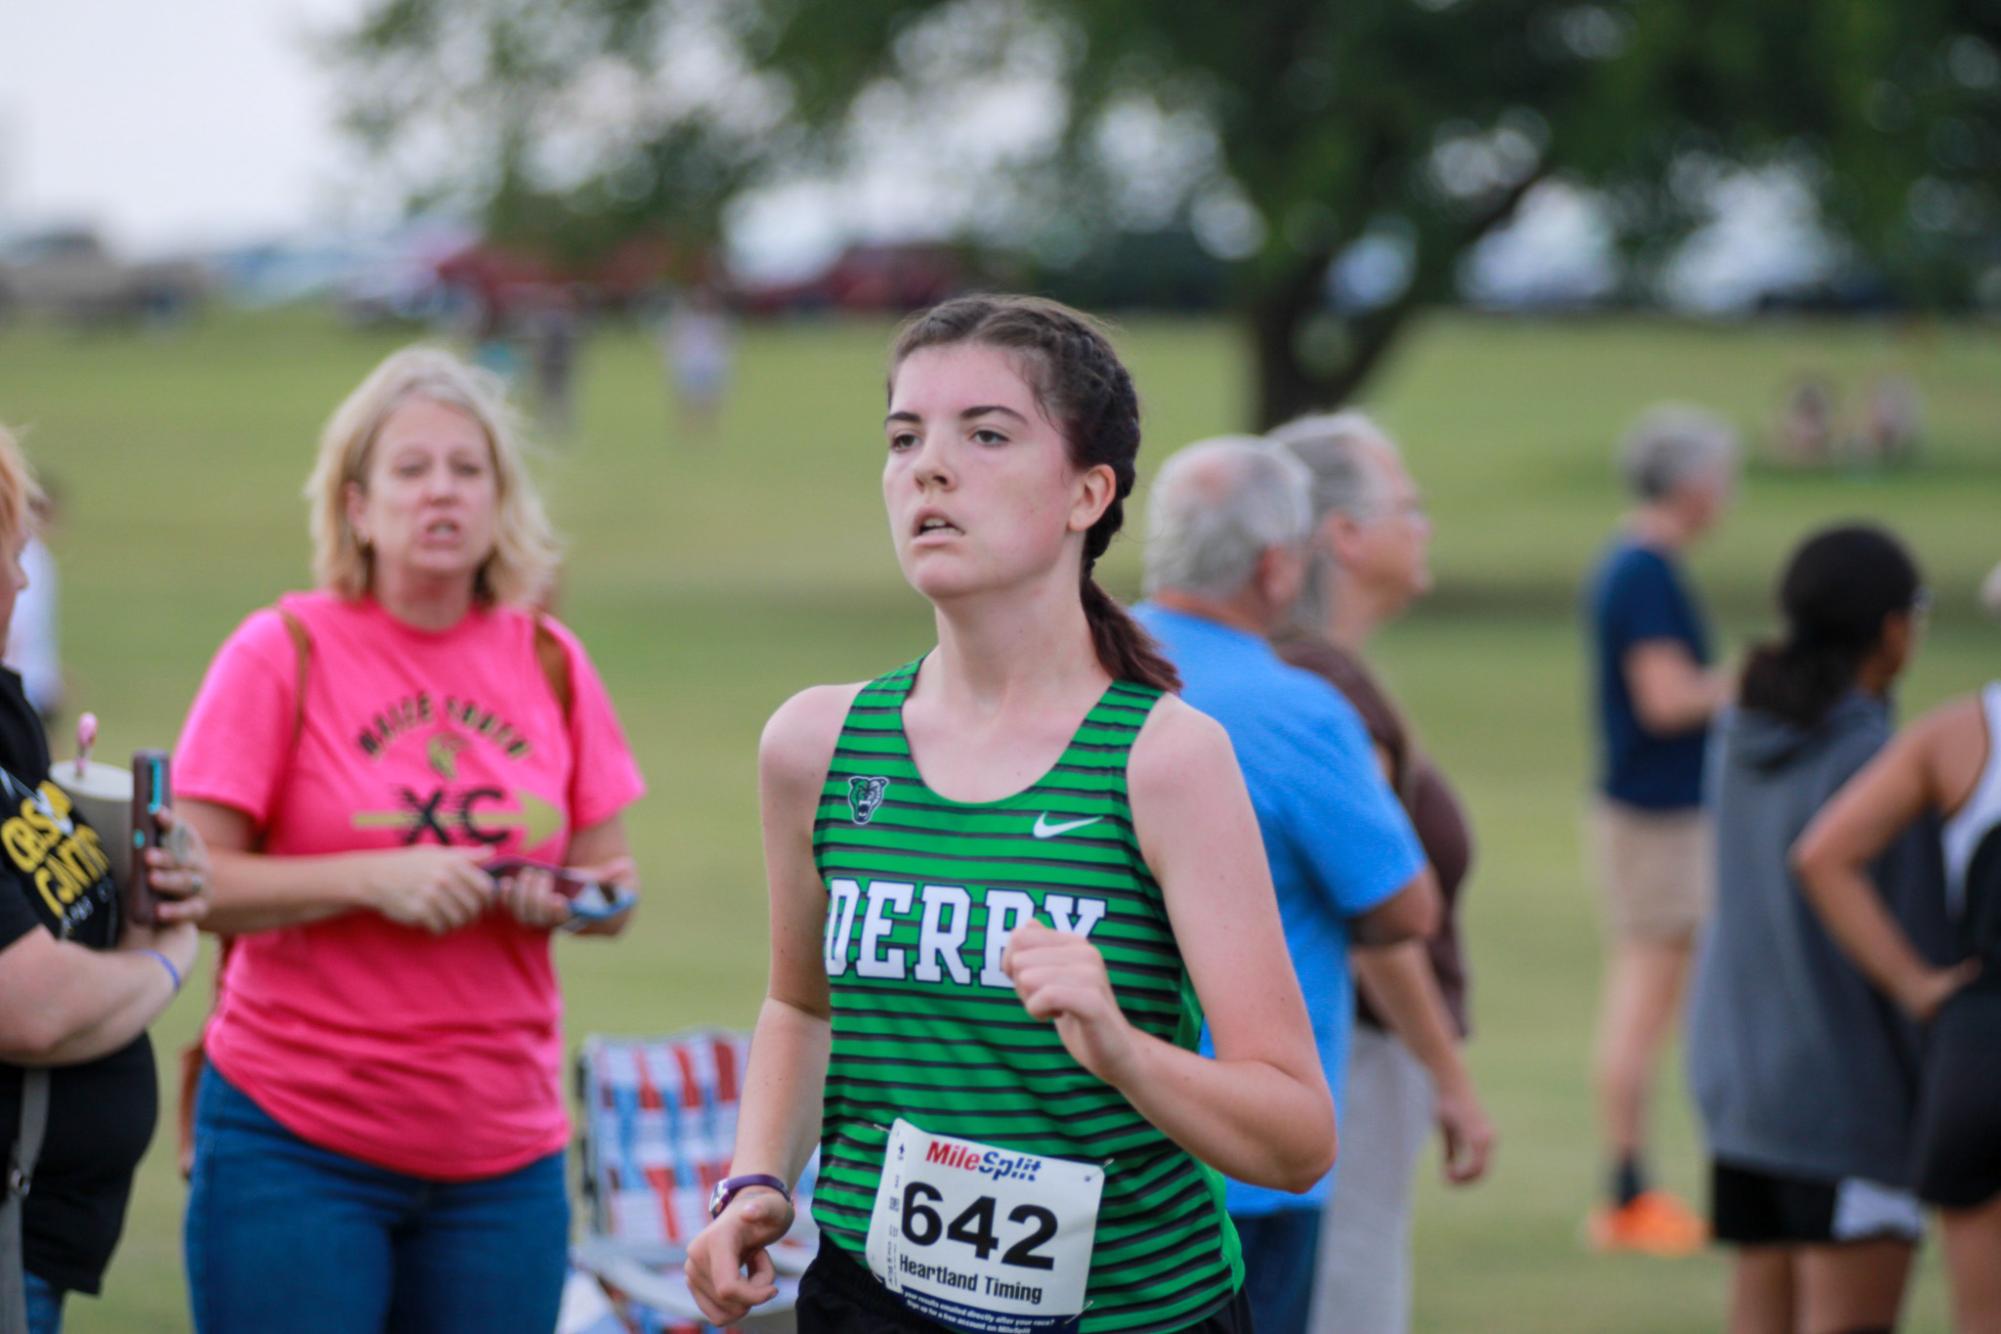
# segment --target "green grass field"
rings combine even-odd
[[[2001,633],[1974,610],[1973,588],[2001,551],[2001,362],[1991,330],[1802,326],[1709,327],[1630,322],[1496,323],[1453,317],[1423,327],[1376,386],[1371,403],[1402,440],[1436,518],[1437,595],[1380,643],[1386,675],[1470,803],[1480,843],[1465,916],[1476,976],[1474,1065],[1504,1136],[1495,1175],[1474,1191],[1425,1186],[1418,1223],[1419,1327],[1436,1331],[1694,1331],[1720,1326],[1726,1266],[1719,1255],[1676,1264],[1586,1256],[1577,1231],[1599,1177],[1585,1067],[1598,968],[1596,921],[1577,843],[1588,769],[1574,600],[1581,573],[1618,511],[1608,443],[1639,406],[1665,396],[1712,403],[1761,441],[1786,383],[1807,370],[1832,376],[1855,396],[1877,370],[1907,371],[1926,394],[1928,438],[1922,465],[1896,474],[1800,474],[1754,465],[1734,516],[1692,563],[1733,652],[1768,625],[1765,589],[1789,546],[1815,521],[1864,514],[1895,524],[1915,544],[1937,597],[1932,636],[1904,695],[1914,710],[2001,672]],[[750,1022],[763,984],[764,904],[755,836],[754,741],[769,710],[805,683],[863,677],[913,656],[930,642],[927,611],[898,579],[878,501],[883,326],[799,325],[748,330],[736,389],[715,444],[677,442],[650,342],[617,332],[591,343],[583,362],[579,430],[539,470],[571,549],[561,607],[602,666],[652,786],[630,819],[646,878],[648,907],[622,942],[561,944],[571,1036]],[[72,698],[104,719],[106,750],[170,743],[210,653],[242,616],[307,577],[302,483],[321,419],[396,338],[340,332],[320,312],[218,317],[178,335],[83,338],[30,329],[0,330],[0,420],[26,427],[30,455],[63,485],[69,511],[58,539]],[[1150,467],[1179,443],[1244,425],[1240,346],[1220,324],[1134,321],[1122,337],[1146,402]],[[77,1332],[186,1328],[178,1228],[183,1194],[163,1122],[102,1299],[71,1304]],[[1658,1171],[1674,1188],[1699,1191],[1698,1147],[1673,1063],[1658,1100]],[[204,1008],[199,984],[157,1026],[163,1054],[184,1044]],[[1928,1257],[1908,1328],[1943,1328],[1943,1287]],[[1136,583],[1137,538],[1114,548],[1109,579],[1128,593]]]

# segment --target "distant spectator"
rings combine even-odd
[[[1922,431],[1922,400],[1914,381],[1907,375],[1886,374],[1877,376],[1871,385],[1867,401],[1867,413],[1858,445],[1866,458],[1879,462],[1895,464],[1910,461],[1918,452]]]
[[[1604,977],[1595,1065],[1603,1133],[1611,1159],[1610,1200],[1591,1215],[1589,1233],[1596,1248],[1664,1255],[1688,1254],[1702,1245],[1707,1229],[1677,1197],[1650,1187],[1644,1159],[1646,1109],[1656,1060],[1677,1016],[1694,937],[1709,905],[1710,832],[1701,807],[1706,727],[1732,691],[1728,678],[1712,670],[1708,631],[1679,566],[1680,554],[1714,525],[1728,502],[1737,469],[1738,446],[1732,429],[1704,411],[1665,405],[1647,412],[1627,433],[1621,445],[1621,469],[1637,504],[1594,570],[1585,605],[1594,668],[1601,771],[1591,833],[1606,901],[1610,956]]]
[[[1797,381],[1789,393],[1776,428],[1778,456],[1785,462],[1802,466],[1897,464],[1910,461],[1917,454],[1922,438],[1922,397],[1911,376],[1886,372],[1873,377],[1859,408],[1854,413],[1841,413],[1835,387],[1823,376],[1806,376]]]
[[[60,519],[59,495],[54,484],[46,481],[33,513],[34,528],[20,559],[28,584],[15,601],[14,614],[6,636],[5,665],[21,674],[26,698],[46,723],[52,723],[62,710],[64,683],[60,660],[58,624],[59,584],[55,560],[45,541]]]
[[[732,373],[734,357],[734,336],[728,314],[715,290],[705,285],[696,287],[670,310],[661,335],[663,357],[678,405],[683,432],[692,440],[705,441],[713,436]]]
[[[573,424],[573,401],[577,356],[582,333],[577,299],[566,288],[553,286],[537,294],[529,308],[525,330],[533,372],[537,420],[544,433],[553,439],[567,436]]]
[[[1430,525],[1418,488],[1391,439],[1368,416],[1351,411],[1301,418],[1276,429],[1269,438],[1308,468],[1314,525],[1307,586],[1278,650],[1287,661],[1318,674],[1341,691],[1363,720],[1390,788],[1402,803],[1437,879],[1443,908],[1437,929],[1426,939],[1350,951],[1358,984],[1356,1025],[1349,1053],[1339,1186],[1324,1215],[1311,1327],[1353,1334],[1403,1334],[1411,1324],[1411,1241],[1415,1165],[1435,1123],[1443,1138],[1445,1175],[1459,1185],[1484,1175],[1495,1133],[1464,1060],[1467,976],[1457,925],[1457,901],[1472,859],[1472,834],[1466,811],[1441,771],[1419,747],[1402,713],[1363,657],[1373,634],[1430,588]]]
[[[1834,389],[1827,380],[1818,376],[1806,376],[1797,381],[1787,396],[1778,426],[1779,455],[1786,463],[1807,466],[1820,466],[1830,462],[1838,436]]]
[[[1812,910],[1790,865],[1790,847],[1819,810],[1891,737],[1890,689],[1915,651],[1924,599],[1915,563],[1894,536],[1873,527],[1847,526],[1817,532],[1792,555],[1779,586],[1784,636],[1750,655],[1736,704],[1717,723],[1709,800],[1717,832],[1717,905],[1698,952],[1687,1049],[1690,1080],[1710,1153],[1714,1235],[1737,1248],[1729,1328],[1736,1334],[1791,1334],[1795,1330],[1886,1330],[1894,1327],[1922,1221],[1910,1174],[1918,1035],[1842,953]],[[1884,908],[1927,939],[1943,935],[1935,827],[1912,826],[1874,866]]]
[[[519,369],[520,359],[514,344],[506,310],[500,301],[481,292],[473,297],[470,337],[474,347],[472,358],[473,365],[509,384]]]

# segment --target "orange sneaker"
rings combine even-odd
[[[1602,1206],[1592,1212],[1586,1225],[1590,1246],[1601,1253],[1628,1252],[1667,1258],[1684,1257],[1698,1252],[1709,1239],[1706,1222],[1673,1194],[1660,1190],[1647,1190],[1622,1207]]]

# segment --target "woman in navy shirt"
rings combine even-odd
[[[1720,518],[1734,483],[1738,447],[1731,428],[1705,412],[1672,406],[1652,409],[1628,432],[1622,446],[1622,470],[1637,504],[1597,567],[1587,593],[1600,745],[1600,775],[1591,831],[1607,905],[1608,951],[1595,1061],[1602,1128],[1612,1162],[1609,1200],[1589,1218],[1590,1239],[1598,1249],[1686,1255],[1704,1243],[1705,1227],[1688,1207],[1670,1194],[1649,1188],[1643,1160],[1645,1113],[1656,1058],[1672,1027],[1689,964],[1694,937],[1708,904],[1709,831],[1701,809],[1705,730],[1731,688],[1715,670],[1706,626],[1679,567],[1679,556]]]

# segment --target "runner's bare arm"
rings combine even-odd
[[[767,1174],[795,1184],[818,1140],[823,1087],[830,1048],[830,1001],[822,954],[826,894],[813,859],[812,828],[821,788],[846,712],[861,686],[814,687],[793,697],[775,713],[764,731],[759,752],[761,823],[770,902],[770,973],[745,1075],[731,1175]],[[691,1243],[686,1271],[694,1294],[713,1323],[728,1325],[776,1294],[773,1267],[764,1249],[782,1237],[792,1221],[793,1211],[775,1191],[754,1187],[741,1191],[726,1211]]]
[[[1920,956],[1869,880],[1869,865],[1926,808],[1946,808],[1957,795],[1944,790],[1941,761],[1969,735],[1982,735],[1978,698],[1951,702],[1907,728],[1846,784],[1821,811],[1793,847],[1792,858],[1810,904],[1849,957],[1884,992],[1918,1020],[1928,1020],[1952,993],[1971,979],[1976,965],[1935,968]]]
[[[1142,1115],[1195,1157],[1241,1181],[1303,1191],[1324,1175],[1336,1152],[1333,1107],[1282,933],[1260,834],[1229,740],[1220,726],[1171,695],[1158,702],[1130,755],[1127,787],[1142,850],[1162,889],[1177,942],[1209,1021],[1218,1056],[1213,1061],[1140,1032],[1124,1020],[1106,984],[1098,995],[1072,981],[1051,984],[1059,1027],[1074,1056],[1082,1045],[1107,1061],[1097,1073],[1120,1090]],[[1090,942],[1065,936],[1065,949],[1081,946],[1103,966]]]

